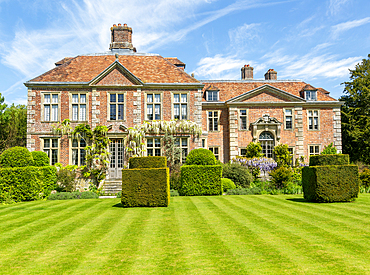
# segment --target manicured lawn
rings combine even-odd
[[[0,206],[0,274],[7,274],[270,274],[370,274],[370,194],[362,194],[354,203],[313,204],[305,202],[301,196],[268,196],[174,197],[168,208],[136,208],[126,209],[119,207],[119,199],[52,201],[40,201]]]

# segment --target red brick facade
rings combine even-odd
[[[72,164],[71,141],[64,137],[53,136],[52,127],[65,119],[71,119],[72,127],[85,121],[94,128],[98,125],[108,126],[111,139],[123,139],[127,133],[127,128],[148,120],[148,105],[158,103],[160,107],[160,119],[167,120],[174,119],[175,94],[182,94],[186,99],[187,119],[195,122],[202,126],[203,134],[199,140],[188,139],[187,150],[202,146],[216,150],[219,160],[226,162],[238,154],[252,141],[258,141],[262,133],[269,132],[274,139],[270,141],[275,145],[281,143],[288,144],[296,157],[310,155],[310,146],[319,151],[332,142],[341,151],[340,103],[329,96],[327,90],[315,88],[302,81],[275,80],[277,73],[271,69],[264,80],[253,80],[253,67],[248,67],[248,73],[242,69],[242,81],[198,81],[184,72],[185,64],[175,58],[164,58],[157,55],[136,53],[131,44],[131,28],[119,25],[112,28],[112,49],[107,53],[66,58],[56,63],[57,67],[25,83],[28,88],[28,122],[27,145],[30,150],[49,150],[45,146],[45,140],[58,139],[57,161],[65,165]],[[123,112],[111,119],[111,94],[120,95]],[[159,102],[147,102],[148,94],[159,95]],[[213,93],[213,98],[208,97],[208,93]]]

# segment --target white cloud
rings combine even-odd
[[[342,9],[345,4],[351,1],[352,0],[330,0],[329,7],[327,14],[334,15],[338,14]]]
[[[258,23],[254,23],[250,24],[245,24],[234,29],[233,30],[229,30],[229,34],[230,42],[232,47],[244,52],[244,53],[249,51],[254,48],[254,45],[257,40],[257,43],[261,39],[259,35],[260,28],[258,28],[262,25]]]
[[[361,19],[357,20],[349,21],[342,23],[336,25],[332,27],[332,33],[333,37],[337,37],[341,32],[344,32],[357,27],[370,23],[370,17],[368,17]]]

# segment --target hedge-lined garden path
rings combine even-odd
[[[192,197],[173,197],[168,208],[121,208],[119,199],[74,200],[64,201],[39,201],[0,206],[0,274],[370,274],[370,194],[361,194],[355,202],[349,203],[318,204],[305,202],[301,196],[283,195]]]

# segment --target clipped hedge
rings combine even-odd
[[[358,169],[358,165],[328,165],[324,166],[318,166],[304,167],[302,171],[302,185],[305,199],[309,201],[320,202],[345,202],[352,201],[358,196],[359,190]]]
[[[152,168],[130,169],[126,169],[122,170],[122,189],[121,202],[124,207],[166,207],[169,205],[170,197],[169,172],[169,168],[165,167],[166,168]]]
[[[309,166],[315,166],[334,165],[348,165],[349,163],[349,155],[347,154],[327,154],[325,155],[314,155],[310,157],[309,162]]]
[[[13,147],[6,150],[1,154],[0,159],[0,166],[3,168],[19,167],[23,167],[32,166],[33,164],[33,159],[31,154],[27,148],[23,147]]]
[[[0,168],[0,201],[4,201],[8,197],[15,202],[36,200],[47,197],[56,186],[56,168],[52,166],[42,167],[34,167],[31,166],[27,167],[5,168]]]
[[[46,198],[49,200],[60,200],[79,199],[97,199],[100,197],[95,193],[90,191],[78,192],[80,191],[77,191],[73,192],[60,192],[52,194],[51,194]]]
[[[188,155],[186,159],[186,165],[215,165],[216,163],[216,159],[213,153],[209,150],[203,148],[199,148],[197,149],[193,149]]]
[[[33,160],[33,166],[39,167],[48,166],[50,165],[50,160],[47,154],[48,153],[46,153],[42,151],[32,151],[31,153]]]
[[[222,189],[221,179],[222,173],[222,169],[221,165],[186,165],[181,167],[181,179],[182,183],[179,191],[180,195],[187,196],[213,195],[221,195],[223,190]]]
[[[230,189],[235,189],[236,187],[235,183],[230,179],[228,178],[221,178],[222,188],[223,188],[223,192],[225,192]]]
[[[167,161],[166,157],[156,156],[150,156],[148,157],[131,157],[129,160],[129,167],[130,169],[149,168],[160,168],[167,167]]]

